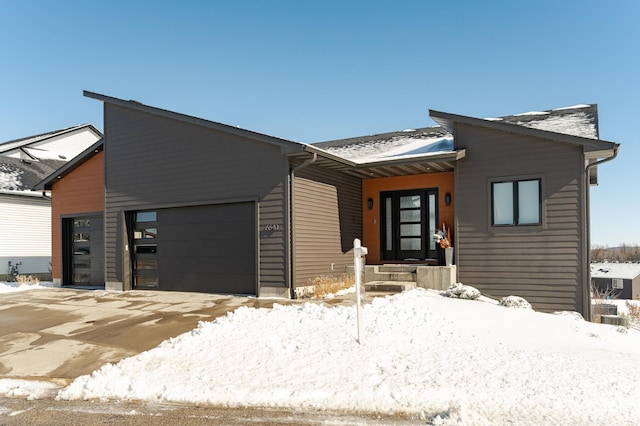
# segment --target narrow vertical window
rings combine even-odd
[[[428,222],[429,220],[428,234],[426,235],[433,236],[436,232],[436,194],[429,194],[428,211]],[[436,250],[436,242],[433,237],[429,238],[430,244],[430,250]]]
[[[514,223],[513,182],[493,183],[493,225],[513,225]]]
[[[386,241],[386,250],[393,250],[393,236],[392,213],[392,200],[390,196],[385,199],[385,229],[386,233],[385,237]]]
[[[518,181],[518,224],[536,224],[540,223],[540,184],[539,180],[530,180],[526,181]]]

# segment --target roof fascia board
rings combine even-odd
[[[357,163],[339,156],[337,156],[319,148],[313,146],[309,144],[304,144],[303,147],[304,151],[317,154],[317,155],[322,157],[351,167],[356,167]]]
[[[425,164],[443,161],[456,161],[465,157],[466,153],[465,149],[454,151],[454,152],[435,155],[411,157],[363,163],[357,163],[356,168],[358,169],[374,167],[379,167],[409,164]]]
[[[85,97],[131,109],[181,121],[236,135],[259,141],[284,147],[285,150],[291,149],[295,150],[300,143],[283,139],[252,131],[224,124],[159,108],[150,106],[131,100],[128,101],[121,99],[84,90],[83,94]]]
[[[598,139],[593,139],[559,133],[517,125],[518,124],[507,123],[496,120],[489,120],[466,116],[448,113],[434,110],[429,110],[430,117],[439,124],[451,132],[453,132],[453,123],[461,123],[509,132],[515,133],[567,143],[601,150],[612,149],[618,144],[611,142]]]
[[[65,176],[83,164],[98,153],[103,150],[103,140],[102,138],[74,158],[66,163],[47,177],[34,186],[34,189],[39,190],[50,190],[59,177]]]
[[[30,191],[6,190],[0,190],[0,195],[10,196],[25,197],[35,198],[48,200],[50,198],[41,192]]]
[[[613,156],[615,152],[615,148],[613,149],[603,150],[585,151],[585,158],[590,160],[594,160],[600,158],[608,158]]]

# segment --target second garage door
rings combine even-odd
[[[136,288],[155,288],[161,290],[188,291],[215,293],[250,294],[254,296],[257,292],[255,215],[255,203],[251,202],[184,207],[137,212],[134,221],[134,284]]]

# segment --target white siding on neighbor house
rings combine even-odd
[[[22,262],[19,268],[20,273],[45,273],[49,272],[51,257],[51,207],[50,200],[38,197],[0,194],[0,275],[7,274],[9,260],[13,263]]]
[[[44,141],[30,144],[22,149],[35,157],[41,159],[70,160],[78,155],[100,139],[100,136],[96,134],[87,128],[83,128],[76,131],[51,138]],[[23,158],[28,157],[20,149],[16,149],[3,154],[4,155],[15,158]]]

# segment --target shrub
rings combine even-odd
[[[481,294],[480,291],[473,287],[465,285],[461,283],[457,283],[450,286],[445,292],[447,297],[465,299],[474,300],[480,297]]]
[[[511,308],[528,309],[532,309],[531,304],[525,299],[521,297],[512,295],[510,296],[504,297],[500,299],[500,305]]]
[[[15,278],[17,283],[18,282],[20,286],[27,285],[38,285],[40,282],[38,278],[31,275],[17,275]]]
[[[634,326],[636,328],[640,328],[640,304],[631,302],[630,301],[626,301],[625,303],[630,321]]]
[[[606,306],[597,306],[608,304],[608,301],[617,298],[619,294],[612,289],[608,288],[604,291],[599,289],[593,282],[591,288],[592,303],[591,306],[591,321],[593,322],[600,323],[603,312],[604,307],[606,311]]]

